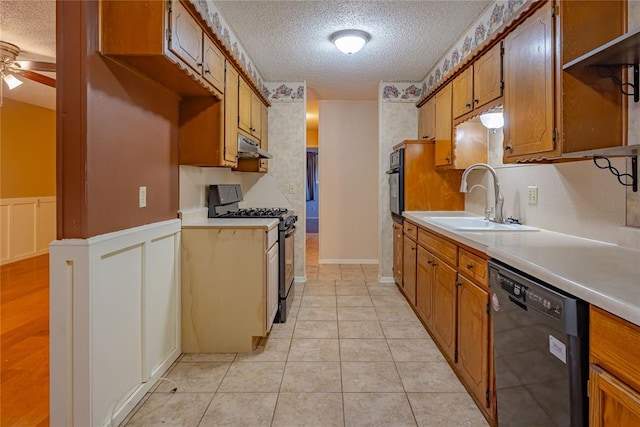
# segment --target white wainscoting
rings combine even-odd
[[[22,198],[0,199],[0,265],[6,264],[39,255],[48,253],[49,244],[56,238],[56,196],[36,197]]]
[[[85,239],[73,239],[54,241],[50,248],[50,419],[51,426],[117,426],[181,353],[180,320],[180,253],[181,221],[170,220]]]

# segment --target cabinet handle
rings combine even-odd
[[[211,74],[211,72],[208,68],[206,71],[205,69],[205,74]]]
[[[508,144],[505,146],[504,150],[506,151],[510,151],[512,150],[511,139]]]
[[[427,135],[424,135],[420,138],[425,139],[429,138],[428,137]]]
[[[467,109],[471,108],[471,104],[469,103],[468,103],[466,104],[466,108],[469,108]]]
[[[196,66],[198,67],[203,66],[203,63],[197,63]]]
[[[478,99],[474,99],[473,103],[474,101],[474,104],[478,104],[479,102],[479,100]]]
[[[468,269],[473,269],[473,264],[467,264],[466,267]]]
[[[437,267],[439,265],[435,262],[432,263],[433,267]]]
[[[446,157],[445,159],[447,163],[451,163],[450,157]]]
[[[429,260],[426,262],[430,265],[433,264],[433,261]]]

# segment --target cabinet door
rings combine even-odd
[[[251,133],[251,122],[252,92],[249,86],[243,78],[239,78],[239,89],[238,105],[239,103],[238,112],[238,118],[237,127],[245,131],[246,132]]]
[[[519,26],[505,38],[504,67],[505,87],[504,124],[505,162],[515,156],[540,154],[554,150],[554,35],[552,11],[552,2],[549,2]]]
[[[251,132],[257,139],[261,139],[261,132],[262,110],[263,105],[259,97],[252,92],[251,95]]]
[[[640,425],[640,394],[612,375],[597,365],[591,365],[590,370],[589,393],[589,425],[593,427],[603,427],[607,426],[626,427],[632,427]]]
[[[412,306],[415,306],[416,282],[416,243],[407,237],[404,237],[403,260],[403,277],[402,282],[405,295]]]
[[[490,50],[481,56],[474,64],[474,88],[473,92],[474,96],[473,102],[476,109],[502,96],[502,50],[501,43],[498,43]]]
[[[431,140],[435,138],[435,97],[432,97],[428,102],[421,106],[419,110],[418,133],[418,139]]]
[[[483,402],[488,406],[487,396],[489,372],[489,365],[488,360],[489,350],[488,346],[489,340],[488,311],[488,293],[459,274],[458,281],[458,351],[457,366],[470,391],[474,394],[478,401]]]
[[[393,225],[393,274],[395,282],[400,286],[402,286],[402,280],[403,246],[403,236],[402,225],[394,222]]]
[[[433,331],[437,338],[439,343],[450,360],[455,362],[456,334],[456,309],[457,305],[456,284],[456,280],[457,274],[455,270],[436,257],[433,262],[434,270],[433,328]]]
[[[473,66],[469,66],[452,81],[452,114],[453,118],[457,118],[473,110],[473,77],[474,71]]]
[[[435,95],[436,103],[436,115],[435,119],[436,123],[435,132],[435,166],[446,166],[452,164],[452,115],[451,117],[452,96],[451,83],[449,83]]]
[[[224,138],[225,143],[224,150],[224,159],[227,164],[233,166],[237,165],[237,154],[238,118],[238,102],[239,98],[238,89],[239,74],[229,62],[226,66],[224,108],[225,120],[224,129],[225,127]]]
[[[169,41],[169,49],[174,53],[199,74],[201,74],[203,49],[202,43],[203,37],[202,29],[181,3],[177,0],[173,0],[171,12],[171,37]]]
[[[267,275],[266,285],[267,287],[266,291],[267,299],[266,303],[267,305],[266,315],[267,313],[266,326],[266,331],[270,330],[277,313],[279,298],[279,292],[278,294],[279,285],[278,281],[279,277],[279,266],[278,245],[276,242],[269,250],[266,255]]]
[[[260,104],[261,114],[261,128],[260,145],[263,150],[268,151],[268,107],[262,103]]]
[[[433,291],[434,269],[433,265],[434,257],[427,250],[418,245],[417,254],[416,292],[416,309],[422,320],[431,328],[433,323]]]
[[[217,89],[224,94],[225,72],[225,58],[221,51],[219,50],[209,38],[205,36],[204,39],[204,52],[203,56],[204,62],[203,77]]]

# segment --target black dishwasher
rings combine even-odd
[[[588,304],[583,301],[500,262],[493,260],[489,262],[490,302],[493,316],[494,352],[498,421],[499,427],[516,426],[561,426],[582,427],[588,424],[587,382],[588,378]]]

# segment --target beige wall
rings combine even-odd
[[[6,98],[4,98],[2,107],[0,107],[0,198],[12,198],[54,196],[56,192],[56,111]]]
[[[320,101],[319,144],[322,148],[319,154],[319,220],[320,224],[319,245],[319,262],[377,262],[378,256],[378,110],[376,101]]]

